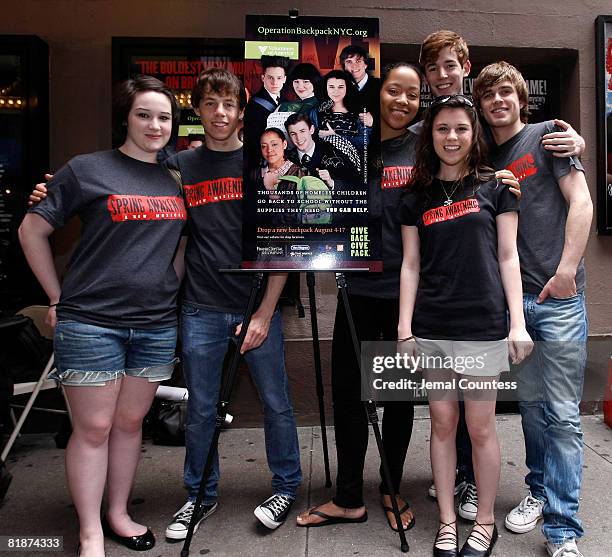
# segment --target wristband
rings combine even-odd
[[[411,340],[415,338],[412,334],[411,336],[399,339],[398,338],[398,342],[403,342]]]
[[[51,304],[50,303],[48,307],[50,308],[55,307],[59,304],[59,302],[57,303]]]

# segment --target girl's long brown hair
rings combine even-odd
[[[470,101],[461,95],[455,95],[441,102],[434,101],[424,116],[422,131],[416,152],[416,162],[410,180],[406,186],[410,189],[416,191],[427,191],[440,167],[440,161],[435,151],[433,143],[433,122],[438,113],[445,108],[459,108],[465,110],[471,122],[473,133],[472,145],[469,153],[466,158],[465,163],[466,176],[472,175],[478,183],[490,180],[495,172],[488,166],[487,155],[487,147],[476,109],[472,106]]]

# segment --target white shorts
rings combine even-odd
[[[508,343],[507,339],[488,341],[434,340],[415,337],[417,349],[417,357],[421,357],[420,367],[425,370],[440,370],[444,369],[451,370],[458,374],[479,377],[487,377],[498,376],[501,372],[510,371]]]

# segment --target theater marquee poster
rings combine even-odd
[[[244,78],[251,95],[244,117],[244,137],[243,268],[263,270],[339,270],[360,269],[376,271],[381,269],[380,243],[381,225],[370,213],[367,181],[375,176],[372,162],[380,151],[378,112],[380,61],[378,19],[353,18],[266,16],[246,16]],[[346,47],[356,47],[366,54],[367,80],[354,80],[354,74],[343,71],[340,56]]]
[[[599,16],[596,21],[596,30],[597,98],[597,135],[598,139],[597,154],[598,181],[597,190],[597,228],[599,234],[612,235],[612,15],[607,16]]]
[[[199,74],[208,68],[217,67],[230,70],[241,78],[243,77],[243,58],[242,54],[243,42],[239,39],[176,38],[120,37],[112,37],[113,84],[138,74],[150,75],[159,79],[174,91],[181,108],[180,121],[176,137],[171,138],[170,145],[178,151],[188,148],[190,136],[200,137],[204,132],[200,119],[193,110],[191,104],[191,90]]]

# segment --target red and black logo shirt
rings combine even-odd
[[[180,284],[172,264],[187,215],[186,209],[177,183],[165,167],[136,160],[116,150],[77,156],[56,173],[48,185],[48,197],[29,211],[41,216],[55,228],[60,228],[74,216],[78,216],[82,222],[81,237],[70,263],[68,273],[62,285],[61,301],[58,307],[58,319],[75,319],[100,325],[142,328],[157,328],[176,324],[176,300]]]
[[[418,227],[420,245],[421,271],[413,321],[413,331],[416,336],[433,339],[474,340],[495,340],[507,337],[506,307],[497,258],[497,239],[496,216],[509,211],[518,211],[519,202],[505,185],[498,185],[495,179],[480,184],[471,176],[458,183],[435,180],[427,190],[408,194],[403,198],[399,216],[403,225]]]

